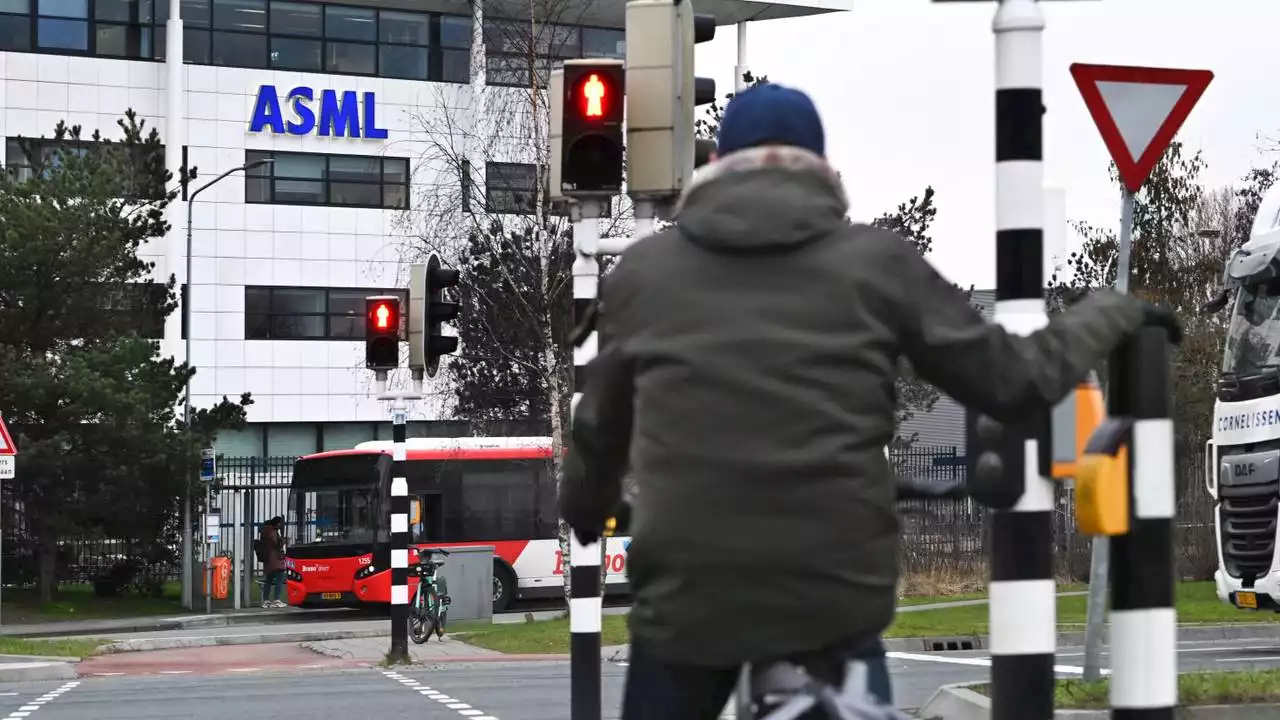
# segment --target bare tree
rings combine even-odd
[[[473,434],[548,434],[552,442],[550,471],[534,490],[539,535],[556,523],[568,593],[570,559],[567,526],[556,518],[555,480],[560,474],[574,384],[572,352],[568,337],[572,320],[573,227],[564,208],[548,202],[549,116],[547,86],[552,68],[577,44],[572,34],[585,6],[566,0],[547,0],[529,4],[530,19],[485,21],[486,68],[472,68],[472,88],[438,87],[431,109],[415,113],[416,137],[424,146],[417,167],[415,204],[401,218],[409,240],[401,255],[412,262],[433,251],[461,271],[457,299],[462,309],[455,325],[460,341],[459,354],[448,360],[443,372],[455,387],[454,417],[467,421]],[[603,237],[629,234],[633,227],[630,204],[623,198],[616,199],[598,228]]]

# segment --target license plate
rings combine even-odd
[[[1256,592],[1236,592],[1236,605],[1240,608],[1258,609]]]
[[[321,596],[323,600],[342,600],[342,593],[330,592],[332,593],[322,593]]]

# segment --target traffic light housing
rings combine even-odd
[[[694,76],[694,46],[714,39],[716,23],[714,16],[694,14],[691,0],[629,0],[626,10],[628,115],[627,119],[628,193],[635,197],[662,199],[679,194],[689,183],[698,160],[705,162],[713,145],[706,142],[698,143],[695,134],[696,108],[714,101],[716,92],[714,79]]]
[[[366,367],[378,371],[387,371],[399,367],[399,348],[401,325],[401,308],[399,296],[370,296],[365,298],[365,333]]]
[[[457,319],[460,309],[459,304],[446,299],[445,290],[457,287],[460,278],[458,270],[444,267],[435,253],[429,257],[425,270],[425,314],[424,351],[425,369],[428,376],[434,376],[437,371],[440,357],[456,352],[459,346],[458,337],[442,335],[442,323]]]
[[[1024,438],[1017,430],[971,410],[966,410],[966,489],[970,496],[989,508],[1000,510],[1010,509],[1019,501],[1025,489]]]
[[[560,159],[559,186],[552,196],[611,196],[621,192],[623,181],[623,129],[626,92],[624,62],[616,59],[578,59],[564,61],[560,114]]]

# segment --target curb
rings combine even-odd
[[[37,630],[25,631],[19,627],[0,629],[0,637],[30,638],[86,637],[101,634],[126,634],[131,633],[231,627],[246,625],[270,625],[324,621],[340,621],[346,617],[356,618],[363,617],[356,611],[344,609],[314,609],[277,612],[249,612],[236,615],[228,614],[198,615],[182,617],[154,618],[141,618],[125,621],[95,623],[91,621],[68,621],[68,627],[63,628],[51,627]]]
[[[1177,631],[1177,641],[1202,642],[1225,640],[1248,640],[1252,639],[1269,640],[1280,639],[1280,623],[1255,623],[1249,624],[1202,626],[1180,626]],[[952,650],[971,650],[984,649],[989,646],[989,636],[966,635],[958,636],[911,638],[889,638],[883,640],[886,651],[897,652],[932,652]],[[1057,647],[1080,647],[1084,645],[1085,633],[1081,631],[1058,632],[1056,639]],[[1103,641],[1104,646],[1109,645],[1109,627],[1104,630]]]
[[[0,663],[0,682],[18,682],[75,679],[79,677],[74,663],[62,661],[52,662]]]
[[[389,630],[359,631],[292,632],[268,634],[263,633],[239,635],[178,637],[174,638],[156,638],[125,640],[108,643],[99,648],[99,653],[106,654],[218,646],[223,645],[248,645],[290,643],[308,643],[326,641],[389,636]]]
[[[919,710],[918,717],[924,720],[989,720],[991,713],[990,698],[968,688],[981,683],[943,685]],[[1183,720],[1271,720],[1280,714],[1280,704],[1276,703],[1178,707],[1174,715]],[[1055,720],[1103,720],[1111,717],[1111,710],[1057,710],[1054,714]]]
[[[1177,641],[1206,642],[1225,640],[1271,640],[1280,639],[1280,624],[1258,624],[1212,626],[1186,626],[1178,628]],[[886,652],[941,652],[986,649],[989,645],[989,636],[957,636],[910,638],[887,638],[882,641]],[[607,646],[602,649],[602,658],[608,662],[624,662],[629,660],[629,645]],[[1058,648],[1084,646],[1084,632],[1064,632],[1057,635],[1056,644]],[[1109,630],[1104,633],[1103,646],[1109,646]]]

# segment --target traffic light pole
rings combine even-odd
[[[570,600],[569,604],[571,639],[571,720],[601,720],[601,649],[602,603],[601,570],[602,540],[586,544],[579,543],[575,533],[569,531]],[[600,200],[585,197],[571,204],[575,257],[572,268],[573,282],[573,326],[578,327],[597,297],[599,280],[599,234],[597,220],[601,213]],[[574,392],[571,403],[571,423],[587,380],[588,364],[596,356],[598,336],[594,329],[580,346],[574,349]]]
[[[422,398],[422,372],[413,370],[413,391],[387,391],[387,371],[376,371],[376,387],[378,399],[390,401],[393,427],[392,479],[390,491],[390,537],[391,603],[390,626],[391,634],[390,649],[387,659],[389,664],[409,663],[408,642],[408,578],[409,504],[406,467],[407,455],[407,402]]]
[[[1011,445],[1003,461],[1006,472],[1022,475],[1022,495],[1011,509],[995,511],[993,518],[989,602],[992,667],[992,720],[1050,720],[1054,714],[1054,660],[1056,648],[1056,588],[1053,573],[1053,520],[1055,489],[1040,456],[1049,449],[1049,410],[1033,421],[1031,437]],[[1048,324],[1043,295],[1042,38],[1045,22],[1037,0],[1000,0],[992,28],[996,47],[995,119],[996,175],[996,291],[995,320],[1009,331],[1026,335]]]
[[[1112,537],[1111,588],[1111,656],[1112,678],[1110,693],[1112,717],[1151,720],[1172,720],[1177,702],[1177,621],[1174,600],[1176,578],[1173,544],[1173,522],[1176,506],[1169,335],[1161,328],[1148,328],[1139,332],[1113,355],[1110,364],[1112,382],[1108,383],[1109,415],[1132,417],[1129,483],[1130,532]]]

